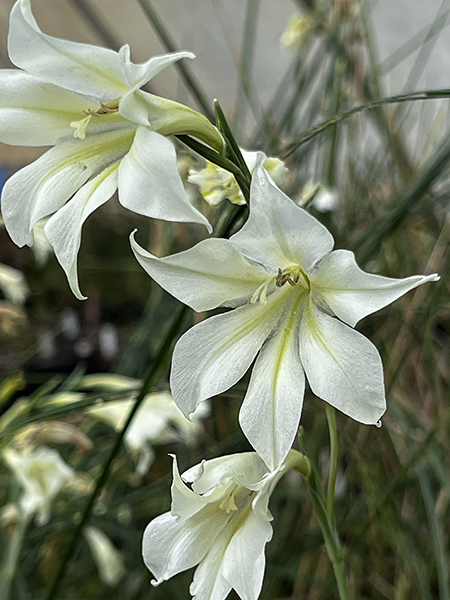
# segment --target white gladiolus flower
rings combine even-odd
[[[381,359],[375,346],[353,328],[364,317],[386,306],[407,292],[428,281],[438,281],[438,275],[415,276],[400,280],[365,273],[357,266],[353,253],[346,250],[333,250],[334,240],[328,230],[306,211],[300,208],[276,187],[263,167],[264,155],[260,155],[251,184],[250,217],[241,230],[229,239],[206,239],[187,251],[160,259],[143,250],[131,236],[132,247],[140,264],[167,291],[198,312],[226,306],[235,309],[198,323],[181,337],[175,348],[172,361],[171,388],[174,399],[186,415],[190,415],[200,402],[225,391],[238,382],[255,361],[247,392],[240,413],[240,424],[249,441],[272,470],[284,460],[297,432],[302,408],[306,375],[313,393],[361,423],[376,424],[386,408]]]
[[[5,450],[3,457],[4,461],[24,488],[24,492],[19,501],[20,506],[26,517],[37,514],[39,526],[44,524],[49,520],[51,502],[65,484],[75,476],[75,471],[65,463],[57,451],[40,445],[34,452],[30,449],[20,453],[12,449]]]
[[[153,585],[158,585],[178,573],[198,565],[189,591],[196,600],[224,600],[233,588],[242,600],[257,600],[261,589],[265,566],[265,545],[272,538],[271,514],[268,508],[269,497],[281,476],[291,468],[296,468],[307,475],[309,469],[307,459],[293,449],[285,461],[277,470],[270,472],[257,454],[252,452],[226,456],[203,462],[180,475],[175,457],[173,467],[172,502],[171,511],[156,518],[146,528],[143,540],[143,557],[148,568],[156,576]]]
[[[97,566],[100,578],[102,582],[109,586],[115,586],[126,572],[122,553],[114,547],[110,539],[99,529],[95,527],[87,527],[84,531],[84,535],[88,543],[95,562]]]
[[[188,445],[193,445],[202,429],[200,420],[209,414],[209,404],[197,407],[191,421],[185,417],[168,392],[161,392],[147,395],[136,416],[125,434],[124,443],[128,450],[139,454],[139,461],[135,472],[140,476],[145,475],[153,462],[153,452],[151,444],[163,444],[175,441],[182,441]],[[134,404],[135,400],[124,400],[126,401],[109,402],[102,406],[89,409],[88,413],[110,425],[118,431],[123,427]]]
[[[77,273],[77,255],[80,247],[82,226],[87,217],[118,190],[119,201],[126,208],[145,216],[172,221],[201,223],[211,230],[207,219],[190,204],[177,170],[175,148],[165,136],[191,133],[221,152],[223,142],[219,133],[204,116],[181,104],[144,92],[139,89],[169,65],[183,58],[195,58],[191,52],[179,52],[156,56],[141,64],[132,64],[127,44],[118,52],[103,48],[54,38],[41,32],[32,14],[30,0],[18,0],[11,10],[8,50],[10,59],[20,70],[2,70],[0,74],[0,141],[8,144],[32,146],[55,146],[37,160],[14,175],[6,182],[2,195],[2,213],[7,230],[16,245],[33,245],[33,227],[40,219],[53,214],[45,227],[45,234],[67,276],[74,294],[82,300]]]
[[[213,206],[217,205],[227,197],[233,204],[244,205],[246,202],[238,184],[233,174],[207,160],[207,166],[199,171],[191,168],[187,181],[198,186],[201,194],[208,203]],[[269,173],[273,180],[278,185],[283,185],[288,170],[283,161],[275,157],[270,157],[265,160],[264,166]],[[250,172],[253,173],[256,163],[257,151],[240,150]]]

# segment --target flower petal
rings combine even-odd
[[[265,567],[265,545],[272,539],[272,528],[269,522],[260,519],[251,511],[249,515],[233,536],[224,554],[221,571],[223,576],[237,593],[242,600],[257,600],[262,587]]]
[[[87,136],[84,140],[74,139],[63,142],[51,149],[38,159],[15,174],[6,182],[2,194],[2,213],[7,230],[15,243],[20,246],[33,244],[32,229],[36,222],[61,208],[70,197],[93,176],[100,172],[107,166],[121,158],[130,146],[135,132],[135,129],[121,129],[111,132]]]
[[[157,585],[176,574],[192,567],[200,562],[211,548],[226,523],[228,517],[226,513],[217,510],[217,505],[207,505],[200,511],[187,520],[178,520],[168,512],[152,520],[145,530],[143,538],[143,556],[145,564],[155,576],[156,581],[152,582]]]
[[[186,251],[160,259],[154,256],[139,246],[135,240],[133,231],[130,237],[131,246],[136,258],[145,271],[167,291],[179,300],[199,312],[213,309],[221,305],[227,306],[241,304],[248,301],[252,296],[257,288],[267,280],[267,273],[257,265],[251,263],[244,257],[225,239],[207,239]]]
[[[215,488],[220,483],[237,482],[241,485],[250,489],[259,483],[267,473],[267,467],[258,455],[254,452],[241,453],[223,456],[203,462],[189,469],[182,474],[182,480],[192,484],[192,489],[198,494],[204,494]]]
[[[239,420],[242,430],[251,444],[272,471],[278,467],[285,459],[297,434],[303,402],[305,382],[303,368],[299,357],[297,315],[301,310],[300,305],[304,296],[295,290],[290,290],[291,302],[285,309],[285,317],[279,324],[277,329],[262,347],[255,364],[245,398],[240,411]]]
[[[231,533],[229,527],[224,527],[213,543],[205,558],[201,561],[194,574],[193,580],[189,589],[191,596],[197,600],[225,600],[231,590],[231,586],[225,579],[222,574],[222,563],[225,551],[230,539]]]
[[[21,71],[9,69],[0,71],[0,141],[11,145],[38,146],[53,145],[63,136],[73,136],[73,131],[68,124],[81,118],[84,110],[99,108],[97,104],[80,95],[64,89]]]
[[[10,27],[8,38],[8,51],[11,61],[18,67],[30,73],[62,87],[104,101],[122,96],[129,89],[122,79],[123,73],[123,66],[118,53],[105,48],[58,39],[42,33],[37,24],[32,13],[30,0],[18,0],[11,10]]]
[[[250,215],[248,220],[239,232],[230,238],[231,243],[242,253],[255,261],[260,262],[276,275],[278,269],[297,264],[307,273],[313,265],[332,249],[334,243],[333,238],[327,229],[308,213],[300,208],[281,191],[274,183],[263,166],[265,155],[258,152],[257,164],[252,179],[250,197]]]
[[[388,305],[409,291],[429,281],[437,281],[440,277],[436,274],[425,276],[414,276],[403,279],[394,279],[364,272],[357,266],[353,252],[346,250],[337,250],[324,257],[321,261],[316,274],[311,277],[312,286],[320,295],[339,318],[351,326],[355,326],[360,319]]]
[[[300,357],[313,393],[355,420],[367,424],[376,424],[386,408],[383,380],[383,370],[380,356],[374,345],[362,335],[335,318],[329,316],[309,302],[303,313],[300,326]]]
[[[144,216],[178,222],[192,222],[204,224],[211,233],[211,227],[205,217],[191,205],[185,191],[178,172],[175,149],[172,143],[162,136],[144,127],[138,127],[133,144],[129,152],[122,161],[119,170],[119,201],[125,207]]]
[[[45,235],[53,248],[57,259],[66,273],[70,287],[75,296],[80,300],[87,299],[82,294],[79,287],[77,269],[77,257],[81,242],[81,232],[84,221],[100,206],[110,199],[116,190],[118,183],[118,170],[119,162],[115,162],[82,187],[69,202],[50,218],[45,227]]]
[[[174,400],[186,416],[190,415],[199,403],[232,387],[247,371],[264,341],[278,324],[280,303],[284,299],[282,293],[269,297],[266,304],[259,303],[242,306],[227,313],[211,317],[192,328],[179,339],[173,354],[171,377],[171,389]]]
[[[191,52],[185,51],[174,52],[161,55],[154,56],[144,63],[134,64],[130,59],[130,50],[128,45],[124,45],[119,51],[119,56],[123,66],[123,71],[127,85],[131,88],[137,89],[144,85],[166,68],[172,64],[184,58],[194,59],[195,55]]]

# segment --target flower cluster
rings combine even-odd
[[[140,246],[131,233],[131,247],[139,264],[164,289],[197,312],[227,309],[195,325],[179,339],[173,354],[170,384],[175,406],[169,394],[149,395],[124,440],[129,448],[142,453],[138,472],[145,473],[153,459],[148,443],[189,437],[194,430],[185,418],[199,417],[199,404],[231,388],[252,368],[251,375],[239,415],[240,427],[255,451],[202,462],[181,475],[174,457],[171,511],[154,519],[145,530],[143,546],[144,561],[155,577],[154,585],[198,564],[190,590],[196,600],[223,600],[233,588],[243,600],[255,600],[260,593],[265,565],[264,549],[272,534],[269,498],[280,477],[292,467],[307,476],[309,461],[292,447],[299,428],[306,381],[315,395],[362,424],[378,424],[386,405],[381,358],[375,346],[354,328],[358,322],[420,285],[439,279],[436,274],[393,279],[361,271],[352,252],[334,248],[333,236],[319,221],[279,190],[287,169],[279,159],[226,147],[228,132],[218,130],[203,116],[188,107],[143,91],[142,87],[166,67],[183,58],[195,58],[189,51],[156,56],[141,64],[131,63],[128,45],[118,52],[53,38],[41,32],[31,12],[30,0],[18,0],[12,9],[8,48],[11,60],[20,70],[2,70],[0,81],[0,141],[12,144],[54,146],[46,154],[8,179],[2,195],[2,212],[7,230],[18,245],[33,244],[33,227],[48,215],[45,232],[77,298],[83,298],[76,273],[83,221],[117,191],[122,206],[147,217],[201,224],[213,231],[205,216],[190,203],[177,169],[175,148],[167,136],[190,134],[209,146],[207,156],[220,154],[223,164],[237,156],[234,166],[252,172],[248,220],[230,239],[208,238],[183,252],[159,259]],[[5,458],[27,491],[21,500],[24,510],[47,517],[49,503],[73,472],[53,451],[42,448],[39,455],[23,458],[11,450]],[[246,204],[239,179],[211,162],[204,170],[188,175],[211,205],[227,197],[233,204]],[[134,400],[91,408],[90,415],[121,429],[133,404]],[[284,45],[302,44],[313,28],[306,19],[296,19],[285,36]],[[91,530],[87,539],[105,549],[105,539]],[[328,198],[326,210],[337,204]]]

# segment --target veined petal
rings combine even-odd
[[[402,279],[394,279],[364,272],[357,266],[353,252],[346,250],[335,250],[321,260],[318,270],[311,278],[313,288],[339,318],[351,326],[355,326],[358,321],[364,317],[383,308],[411,290],[429,281],[437,281],[440,277],[436,274],[425,276],[413,276]]]
[[[137,213],[149,217],[178,222],[193,222],[205,225],[210,233],[212,229],[206,218],[190,204],[178,172],[175,149],[170,141],[162,136],[144,127],[138,127],[133,144],[129,152],[122,161],[119,168],[119,201],[125,207]]]
[[[86,184],[77,192],[73,198],[50,218],[45,227],[45,235],[52,246],[59,262],[66,273],[71,288],[75,296],[81,300],[86,298],[81,292],[79,287],[77,269],[77,257],[81,242],[81,232],[83,224],[90,214],[107,201],[116,191],[118,183],[118,170],[119,162],[115,162]]]
[[[236,592],[242,600],[257,600],[262,587],[265,567],[265,545],[272,539],[272,528],[269,522],[259,518],[250,510],[248,517],[235,533],[229,543],[224,555],[221,572],[223,576]]]
[[[225,239],[207,239],[186,251],[163,258],[157,258],[139,246],[135,240],[133,231],[130,237],[131,246],[138,261],[147,273],[165,289],[179,300],[199,312],[209,310],[221,305],[235,305],[244,303],[250,300],[256,289],[266,281],[268,277],[267,273],[257,265],[253,264],[244,257]]]
[[[61,208],[70,197],[93,176],[122,157],[131,145],[135,130],[122,128],[111,132],[88,136],[83,140],[73,139],[60,143],[38,159],[15,174],[6,182],[2,194],[2,213],[7,230],[15,243],[20,246],[33,243],[32,229],[36,222]]]
[[[96,46],[63,40],[44,34],[39,28],[32,13],[30,0],[18,0],[11,10],[10,27],[8,38],[8,51],[11,61],[18,67],[30,73],[62,87],[104,101],[122,96],[129,89],[122,79],[123,65],[117,52]]]
[[[63,136],[72,136],[73,132],[68,124],[81,118],[84,110],[90,109],[95,110],[99,106],[85,97],[52,84],[19,70],[0,70],[0,141],[11,145],[38,146],[53,145]]]
[[[189,416],[199,403],[232,387],[247,371],[264,341],[277,326],[279,319],[280,304],[284,301],[284,295],[280,293],[269,297],[266,304],[261,303],[244,305],[227,313],[212,317],[191,328],[181,337],[176,346],[173,355],[171,375],[171,390],[174,399],[185,415]]]
[[[280,320],[278,327],[264,344],[255,363],[249,385],[239,415],[239,421],[244,434],[272,472],[285,460],[297,433],[303,402],[305,382],[304,374],[299,354],[298,325],[298,314],[302,310],[301,305],[305,298],[295,290],[290,290],[290,304],[286,306],[284,319]]]
[[[185,58],[194,59],[195,55],[191,52],[185,51],[174,52],[151,57],[148,61],[138,64],[131,62],[130,57],[130,50],[127,44],[120,49],[119,54],[122,63],[125,80],[128,86],[135,89],[140,88],[166,68],[179,60]]]
[[[203,509],[186,520],[178,520],[169,513],[165,513],[151,521],[145,530],[143,538],[143,556],[145,564],[155,576],[154,584],[159,584],[176,574],[192,567],[201,561],[213,545],[216,538],[220,533],[229,517],[225,512],[218,511],[216,505],[206,505]]]
[[[386,409],[381,358],[375,346],[362,335],[337,319],[329,316],[319,309],[310,301],[306,306],[302,316],[299,335],[300,339],[300,358],[313,393],[345,414],[362,423],[369,424],[376,424]]]
[[[241,252],[250,258],[263,264],[276,274],[278,268],[283,269],[288,266],[298,264],[307,273],[326,254],[331,251],[334,243],[333,238],[327,229],[308,213],[300,208],[275,185],[263,166],[265,155],[259,152],[255,170],[252,179],[250,195],[250,215],[248,220],[239,232],[230,238],[231,243]]]
[[[224,527],[216,538],[205,558],[201,561],[194,574],[193,580],[190,586],[189,591],[192,596],[196,600],[225,600],[231,590],[231,586],[222,575],[222,563],[225,551],[230,539],[231,533],[229,527]]]

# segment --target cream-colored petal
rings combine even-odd
[[[83,224],[90,214],[111,198],[117,188],[118,182],[118,170],[119,162],[115,162],[104,170],[96,177],[87,183],[75,194],[73,198],[50,218],[45,227],[45,235],[53,248],[57,259],[66,273],[70,287],[75,296],[80,300],[87,299],[81,292],[79,286],[77,268],[77,258],[81,242],[81,233]]]
[[[250,300],[256,289],[267,280],[268,274],[256,264],[250,262],[233,247],[228,240],[220,239],[207,239],[186,251],[163,258],[157,258],[138,245],[132,232],[130,239],[131,245],[136,258],[146,272],[168,292],[197,311],[209,310],[221,305],[241,304]]]
[[[311,283],[318,300],[323,299],[338,317],[351,326],[355,326],[360,319],[383,308],[411,290],[425,283],[438,280],[439,276],[435,274],[424,276],[413,276],[402,279],[394,279],[364,272],[357,266],[353,252],[346,250],[335,250],[321,260],[318,270],[311,278]]]
[[[337,319],[326,314],[309,301],[303,313],[300,326],[300,358],[313,393],[345,414],[362,423],[376,425],[386,409],[386,404],[383,380],[383,370],[380,356],[374,345],[362,335]]]
[[[111,50],[91,45],[78,43],[60,39],[42,33],[32,14],[30,0],[18,0],[11,10],[8,40],[8,51],[10,59],[15,65],[31,74],[69,90],[93,97],[100,101],[104,101],[120,97],[129,90],[123,79],[123,66],[118,53]]]

